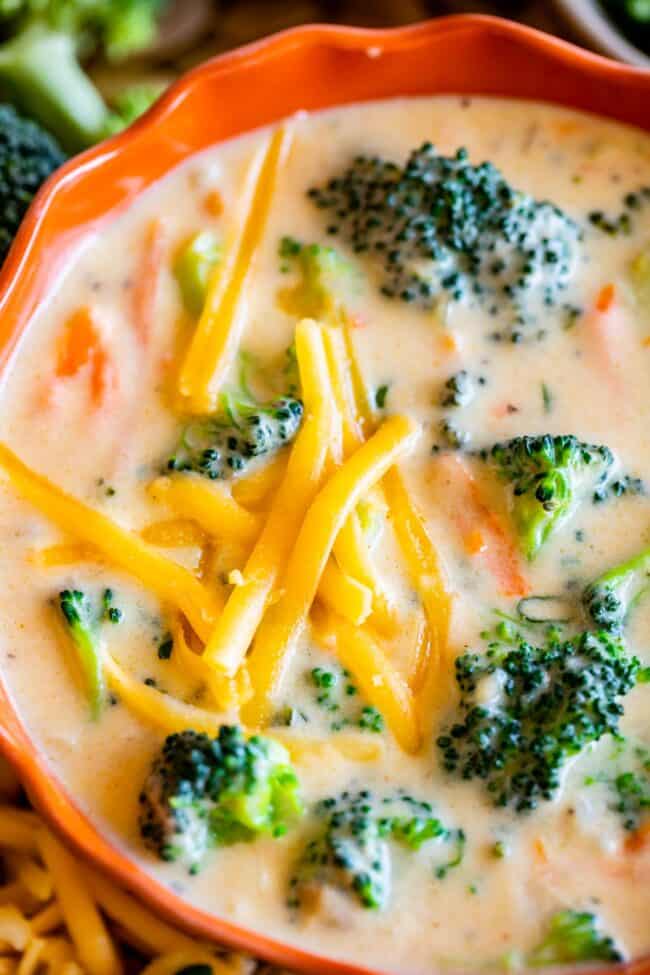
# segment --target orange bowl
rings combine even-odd
[[[67,163],[42,189],[28,213],[0,274],[0,369],[6,368],[20,335],[58,275],[85,237],[133,201],[139,193],[191,154],[220,141],[273,122],[292,113],[389,97],[439,93],[484,94],[543,100],[590,111],[650,130],[650,72],[614,63],[556,39],[504,20],[478,16],[457,16],[396,30],[379,31],[317,25],[294,29],[207,62],[181,79],[143,119],[124,133]],[[132,862],[124,852],[111,844],[79,809],[48,766],[47,757],[36,749],[0,676],[0,749],[17,769],[36,808],[69,845],[165,917],[189,931],[298,971],[328,975],[380,975],[289,946],[191,906]],[[650,959],[620,968],[637,974],[650,973]]]

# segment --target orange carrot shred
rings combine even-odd
[[[214,217],[218,217],[223,213],[224,207],[223,199],[219,191],[215,189],[209,192],[204,199],[204,207],[208,214]]]
[[[611,307],[615,298],[615,287],[611,282],[601,288],[596,300],[596,310],[602,313],[607,312]]]
[[[88,307],[84,306],[80,308],[68,319],[58,345],[56,373],[57,378],[72,378],[85,366],[90,365],[89,377],[91,394],[94,403],[98,406],[102,403],[107,393],[114,382],[113,365]]]
[[[155,218],[148,226],[145,236],[141,263],[137,271],[133,289],[132,304],[134,325],[138,339],[144,346],[148,342],[154,327],[155,308],[160,276],[166,249],[166,239],[163,222]]]
[[[486,569],[493,575],[502,593],[508,596],[523,596],[530,592],[530,586],[521,570],[521,558],[513,538],[498,514],[490,509],[483,498],[480,487],[471,471],[461,459],[448,454],[438,457],[436,464],[442,475],[449,480],[449,488],[445,495],[453,505],[452,516],[463,540],[474,539],[476,544],[482,542],[471,554],[482,559]]]
[[[470,530],[463,538],[465,550],[468,555],[476,555],[486,550],[486,541],[483,534],[479,528]]]
[[[546,864],[548,863],[548,856],[545,844],[541,838],[536,838],[534,841],[533,846],[535,857],[539,863]]]
[[[627,837],[625,844],[626,851],[630,853],[637,853],[645,851],[650,845],[650,819],[642,824]]]

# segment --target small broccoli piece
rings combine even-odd
[[[215,234],[210,231],[201,231],[191,237],[178,253],[174,262],[174,274],[179,287],[184,305],[189,314],[195,317],[200,316],[204,306],[208,285],[213,271],[221,259],[221,248]]]
[[[476,388],[474,380],[466,370],[460,370],[459,372],[451,376],[445,383],[441,394],[440,405],[444,407],[459,407],[469,404],[475,395]]]
[[[24,215],[34,196],[42,184],[65,160],[65,156],[54,139],[37,124],[21,117],[9,106],[0,104],[0,214],[0,264],[3,262]]]
[[[67,151],[74,152],[104,138],[108,126],[115,124],[101,95],[79,62],[99,50],[103,50],[110,59],[118,60],[146,46],[155,37],[158,16],[167,0],[96,0],[90,4],[85,0],[4,0],[0,5],[0,21],[5,39],[0,44],[0,91],[21,110],[41,123],[56,136]]]
[[[564,965],[581,962],[594,961],[618,962],[623,960],[623,955],[611,937],[600,932],[596,916],[589,912],[581,912],[569,909],[556,913],[551,919],[547,934],[540,943],[528,956],[527,961],[531,966]]]
[[[140,795],[140,832],[147,845],[162,859],[182,862],[193,872],[199,868],[209,848],[241,842],[250,842],[261,836],[280,837],[302,815],[303,809],[298,780],[285,749],[277,743],[259,736],[245,739],[239,727],[223,725],[216,739],[191,731],[170,735],[153,763]]]
[[[491,449],[480,451],[479,456],[493,468],[501,479],[511,485],[513,515],[523,549],[528,559],[533,559],[550,536],[566,522],[584,499],[606,480],[614,464],[614,456],[607,446],[583,443],[572,435],[519,436],[509,441],[495,444]]]
[[[630,610],[644,594],[650,585],[650,550],[645,550],[633,558],[607,571],[591,583],[586,589],[583,595],[583,604],[588,617],[595,627],[613,634],[621,633]]]
[[[640,771],[625,771],[617,775],[613,782],[613,788],[617,798],[612,808],[623,818],[623,825],[626,830],[634,831],[639,828],[642,819],[650,813],[650,759],[646,758],[642,765]]]
[[[104,590],[102,595],[103,613],[103,618],[114,624],[121,622],[123,618],[123,612],[119,608],[115,606],[113,601],[114,597],[113,591],[109,588]]]
[[[106,694],[102,657],[102,650],[95,612],[87,596],[79,590],[63,590],[58,597],[58,603],[67,632],[75,649],[77,657],[85,682],[91,709],[91,716],[95,719],[99,717],[104,705]]]
[[[301,855],[290,881],[290,907],[300,907],[306,890],[327,886],[341,890],[355,897],[364,908],[381,909],[386,906],[390,895],[391,863],[389,841],[393,841],[411,851],[417,851],[425,842],[447,836],[447,831],[439,819],[433,816],[431,804],[417,800],[405,793],[376,800],[367,789],[356,793],[343,792],[340,797],[321,800],[316,807],[316,815],[322,822],[317,835],[308,842]]]
[[[430,310],[442,297],[456,302],[464,298],[486,304],[491,309],[505,304],[511,314],[512,340],[523,338],[522,326],[556,305],[569,285],[578,256],[581,234],[575,223],[555,206],[514,189],[491,163],[473,165],[462,147],[453,157],[440,156],[429,142],[413,151],[403,166],[377,157],[357,156],[346,170],[333,176],[325,186],[311,188],[307,194],[326,217],[328,233],[338,235],[379,269],[379,285],[383,294]]]
[[[451,859],[447,862],[436,867],[435,872],[436,879],[444,880],[450,871],[458,868],[464,860],[466,844],[466,835],[463,829],[458,829],[449,834],[448,838],[455,840],[455,851]]]
[[[460,450],[468,444],[471,436],[465,431],[459,428],[455,423],[448,419],[443,419],[438,426],[439,434],[444,446],[453,450]]]
[[[180,471],[193,471],[213,480],[228,478],[244,472],[251,459],[274,452],[292,441],[299,429],[304,414],[301,400],[291,396],[281,397],[269,403],[256,402],[226,394],[222,399],[225,411],[220,415],[192,421],[183,431],[179,445],[167,462],[168,469]]]
[[[317,244],[303,244],[290,238],[283,238],[280,245],[280,253],[299,274],[299,279],[295,285],[282,289],[279,295],[280,304],[291,314],[300,317],[312,317],[320,320],[337,319],[342,315],[342,300],[351,297],[356,289],[356,282],[353,270],[350,265],[334,248]]]
[[[319,835],[308,843],[302,854],[290,883],[290,906],[299,907],[305,890],[311,887],[330,886],[353,894],[364,908],[381,909],[387,902],[390,890],[390,859],[388,845],[382,837],[367,792],[351,797],[345,792],[340,800],[332,799],[321,800],[315,812],[325,820]]]
[[[634,687],[640,661],[626,654],[622,645],[605,633],[583,633],[565,640],[555,627],[549,628],[543,645],[531,644],[513,628],[500,627],[484,653],[466,652],[455,660],[456,681],[461,695],[457,718],[437,739],[444,769],[465,779],[481,779],[494,806],[512,806],[518,813],[534,809],[541,800],[551,800],[560,786],[560,775],[567,759],[604,735],[617,733],[619,720],[624,711],[621,699]]]

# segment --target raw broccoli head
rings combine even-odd
[[[529,559],[533,559],[548,538],[572,515],[578,505],[606,479],[614,463],[614,456],[607,446],[584,443],[572,435],[519,436],[509,441],[497,444],[479,454],[512,489],[512,510],[523,550]]]
[[[23,118],[9,105],[0,105],[0,264],[4,260],[24,215],[34,196],[42,184],[65,160],[65,156],[55,140],[37,124]]]
[[[298,780],[285,749],[273,741],[256,736],[246,740],[238,726],[222,726],[216,739],[188,730],[168,737],[153,764],[140,795],[140,832],[147,844],[162,859],[182,862],[192,871],[198,869],[210,847],[252,840],[262,835],[279,836],[303,813]]]
[[[167,0],[0,0],[0,92],[6,98],[53,133],[68,152],[76,152],[116,131],[123,111],[110,112],[100,93],[78,61],[101,50],[112,60],[118,60],[145,47],[155,37],[158,17]],[[127,113],[133,115],[134,105],[132,100]]]
[[[559,302],[570,280],[579,251],[580,231],[574,222],[555,206],[514,189],[491,163],[472,164],[462,147],[453,157],[440,156],[429,142],[412,152],[403,166],[374,156],[357,156],[346,170],[336,174],[325,185],[308,190],[311,200],[323,211],[329,233],[342,237],[356,251],[378,267],[380,288],[387,297],[399,299],[429,309],[442,297],[455,301],[466,299],[486,304],[489,308],[505,305],[511,316],[511,337],[516,341],[524,336],[523,326]]]
[[[598,628],[613,634],[621,634],[629,611],[645,592],[650,584],[650,551],[643,551],[639,555],[608,571],[592,582],[586,589],[583,595],[583,605],[590,621]]]
[[[375,800],[367,789],[356,793],[343,792],[339,797],[325,799],[317,804],[315,812],[321,821],[317,835],[310,840],[302,852],[290,882],[290,907],[301,907],[306,890],[328,887],[340,890],[353,896],[365,909],[381,909],[387,904],[390,894],[391,863],[389,841],[393,840],[411,850],[418,850],[426,841],[448,835],[439,818],[433,817],[431,804],[420,802],[405,794]]]
[[[552,627],[543,645],[532,645],[521,634],[500,628],[500,637],[489,643],[486,653],[467,652],[455,660],[456,680],[460,693],[460,707],[455,721],[436,739],[445,769],[465,779],[481,779],[495,806],[510,806],[518,812],[533,810],[541,800],[551,800],[559,788],[561,771],[567,759],[606,734],[616,734],[623,709],[621,699],[634,686],[640,662],[626,654],[621,644],[605,633],[583,633],[566,640]]]
[[[535,967],[551,965],[565,965],[573,963],[592,961],[618,962],[623,960],[623,956],[612,938],[600,931],[597,919],[594,914],[567,909],[559,912],[552,917],[547,934],[540,943],[529,955],[527,959],[528,964]]]

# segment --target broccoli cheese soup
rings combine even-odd
[[[411,975],[472,968],[510,969],[611,962],[650,952],[650,598],[650,440],[647,433],[650,357],[650,137],[635,129],[560,108],[509,100],[433,97],[381,102],[295,117],[190,157],[85,242],[35,316],[3,376],[0,422],[0,667],[26,728],[73,799],[115,844],[188,903],[267,936],[383,973]]]

